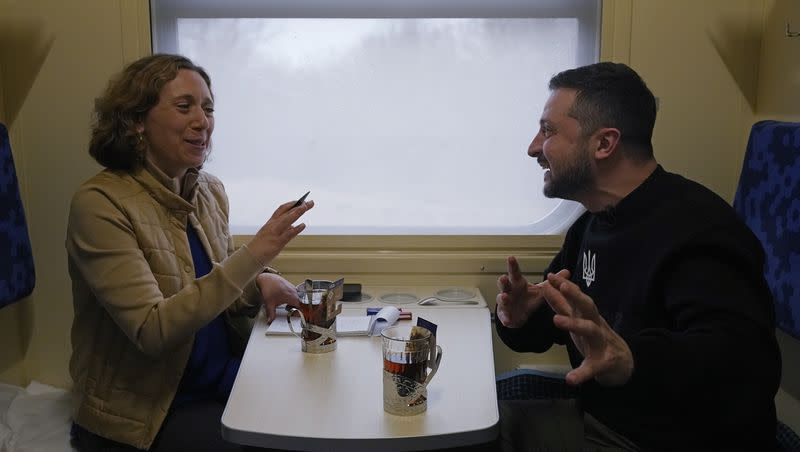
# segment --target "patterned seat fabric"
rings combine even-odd
[[[779,420],[777,426],[776,439],[781,451],[786,452],[796,452],[800,451],[800,437],[788,426]]]
[[[766,257],[765,276],[775,299],[776,322],[779,328],[796,339],[800,339],[800,123],[761,121],[752,126],[734,204],[734,208],[756,235],[764,246]]]
[[[30,294],[34,288],[35,276],[32,252],[26,221],[20,195],[8,134],[5,126],[0,123],[0,251],[0,298],[0,308],[10,304]]]
[[[549,374],[530,369],[519,369],[502,374],[496,378],[497,400],[520,400],[543,399],[560,399],[577,398],[577,389],[567,385],[563,377]]]

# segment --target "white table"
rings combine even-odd
[[[382,405],[382,357],[380,337],[339,337],[337,350],[326,354],[316,355],[300,352],[300,339],[293,336],[265,336],[266,323],[262,314],[258,317],[222,419],[222,436],[229,441],[246,445],[308,451],[391,451],[436,449],[488,442],[497,436],[498,420],[490,315],[486,307],[423,307],[404,305],[413,312],[413,324],[419,316],[438,324],[437,342],[444,349],[440,368],[428,387],[428,410],[423,414],[405,417],[384,413]],[[348,307],[341,315],[363,314],[364,306]]]

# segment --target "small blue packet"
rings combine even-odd
[[[417,326],[419,326],[429,330],[434,338],[436,335],[437,329],[437,325],[423,318],[418,316],[417,319]]]
[[[436,335],[438,326],[435,324],[421,317],[417,316],[417,326],[424,328],[430,331],[431,335],[429,347],[429,358],[431,362],[435,361],[437,353],[436,341]]]

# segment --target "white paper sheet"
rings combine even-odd
[[[350,316],[340,315],[336,317],[337,336],[369,335],[371,330],[371,324],[374,316]],[[281,316],[277,316],[267,329],[266,334],[271,335],[292,334],[285,315]],[[296,332],[300,332],[301,329],[299,316],[292,316],[292,326]]]

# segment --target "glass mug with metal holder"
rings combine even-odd
[[[300,300],[300,308],[287,306],[287,319],[291,332],[301,339],[301,348],[303,352],[319,354],[336,350],[337,346],[336,335],[336,317],[341,311],[341,305],[338,301],[342,298],[343,290],[343,278],[336,281],[312,280],[309,279],[297,286],[298,296]],[[295,331],[291,319],[297,313],[300,318],[301,331]]]
[[[400,325],[387,328],[381,332],[382,340],[383,364],[383,409],[388,413],[402,416],[419,414],[427,410],[427,386],[437,371],[442,357],[442,348],[435,343],[435,336],[427,329],[420,326]]]

